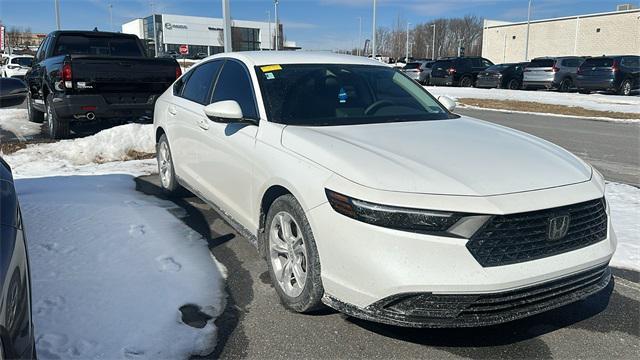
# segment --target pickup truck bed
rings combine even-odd
[[[141,42],[136,36],[126,34],[90,31],[57,31],[48,35],[36,55],[32,69],[27,74],[25,79],[29,87],[29,120],[37,122],[44,122],[46,112],[49,132],[52,138],[64,138],[70,135],[70,125],[79,122],[106,122],[116,124],[133,121],[152,121],[153,110],[156,99],[171,85],[180,74],[180,68],[175,59],[165,58],[150,58],[146,56]]]

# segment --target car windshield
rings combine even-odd
[[[406,76],[390,67],[384,66],[327,64],[292,64],[288,65],[257,66],[256,70],[265,105],[270,121],[291,125],[319,126],[364,124],[390,122],[437,120],[453,118],[457,117],[446,110],[424,89]]]
[[[11,63],[14,64],[26,67],[30,67],[32,63],[33,59],[29,57],[19,57],[11,60]]]
[[[131,37],[110,37],[79,35],[61,35],[57,41],[56,46],[54,51],[54,55],[93,55],[114,56],[137,57],[143,56],[143,52],[135,38]]]
[[[416,69],[420,68],[421,64],[422,63],[415,62],[413,63],[409,63],[404,66],[404,69]]]

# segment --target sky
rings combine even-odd
[[[305,49],[320,50],[350,49],[359,44],[359,18],[362,18],[362,42],[371,35],[372,0],[280,0],[279,12],[287,40],[295,41]],[[113,4],[113,16],[114,30],[119,31],[121,24],[132,19],[150,15],[152,7],[156,13],[218,17],[222,14],[221,0],[59,0],[61,4],[61,21],[63,29],[92,29],[96,27],[103,30],[110,30],[109,4]],[[378,0],[377,25],[390,27],[399,16],[412,24],[423,23],[435,18],[463,16],[469,14],[488,19],[510,21],[526,21],[528,0]],[[0,20],[8,27],[14,26],[29,27],[35,32],[47,33],[55,29],[54,0],[0,0]],[[617,3],[632,3],[639,5],[639,0],[533,0],[532,19],[538,19],[613,11]],[[230,0],[231,14],[233,19],[267,21],[269,10],[273,21],[273,0]]]

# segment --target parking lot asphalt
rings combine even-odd
[[[517,129],[545,139],[563,147],[593,165],[610,181],[620,182],[640,186],[640,123],[626,123],[566,117],[560,117],[481,110],[463,109],[457,109],[458,113]]]
[[[352,318],[329,309],[310,315],[297,314],[286,310],[280,305],[276,293],[269,281],[266,264],[251,244],[228,225],[208,206],[193,196],[171,199],[188,213],[182,220],[208,240],[210,252],[227,268],[226,288],[228,299],[225,311],[215,322],[219,329],[218,344],[214,353],[204,358],[320,358],[324,359],[365,358],[377,359],[442,358],[538,358],[631,359],[640,357],[640,286],[637,273],[624,272],[624,278],[616,276],[615,284],[603,292],[580,302],[529,318],[497,326],[472,329],[408,329],[378,324]],[[138,191],[162,198],[157,175],[137,178]]]

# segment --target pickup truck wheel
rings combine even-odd
[[[33,101],[31,97],[30,92],[27,93],[26,105],[27,109],[28,119],[30,122],[39,123],[43,123],[44,121],[44,113],[37,110],[33,107]]]
[[[267,231],[265,243],[268,267],[271,281],[283,305],[291,310],[302,313],[310,312],[322,307],[321,298],[325,294],[320,276],[320,262],[317,249],[311,228],[302,208],[293,195],[287,194],[276,199],[270,207],[267,213],[265,232]]]
[[[175,174],[175,170],[169,145],[168,140],[165,134],[163,134],[158,142],[156,151],[157,155],[158,167],[161,187],[166,194],[173,196],[179,195],[184,191],[177,181]]]
[[[49,136],[52,139],[64,139],[69,137],[70,135],[69,119],[59,117],[54,110],[52,105],[53,101],[53,96],[49,95],[46,102],[45,106],[47,111],[47,117]]]

